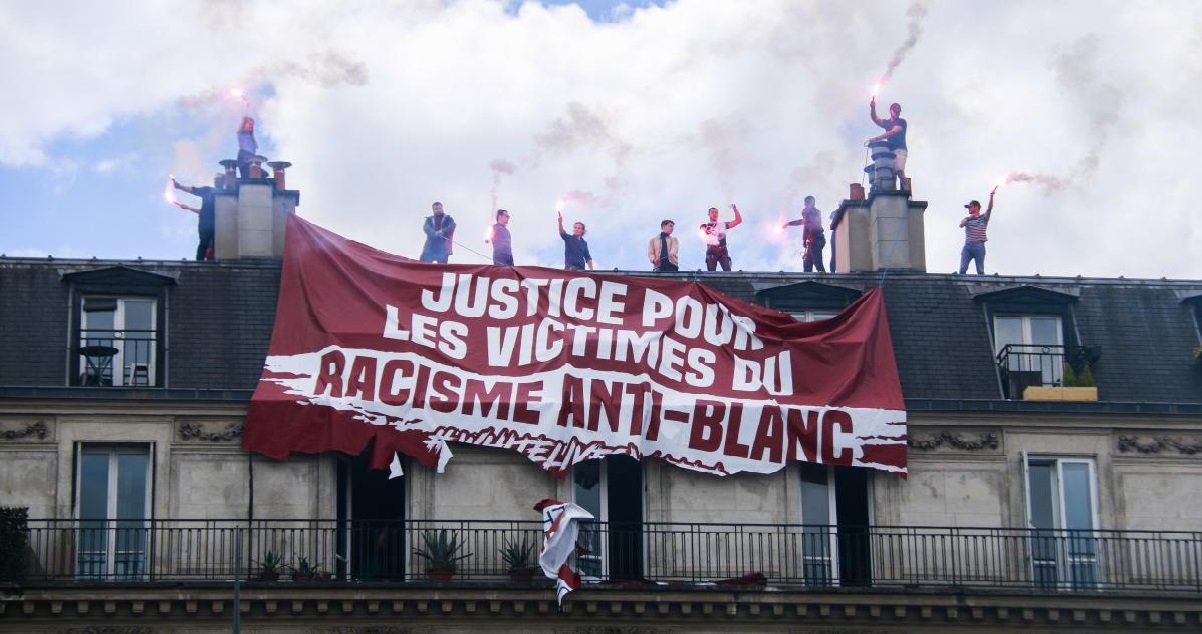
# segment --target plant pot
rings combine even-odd
[[[1055,387],[1027,386],[1023,393],[1023,400],[1034,401],[1098,401],[1097,387]]]
[[[279,572],[275,571],[261,571],[258,576],[258,579],[262,581],[273,582],[279,580]]]
[[[535,569],[531,567],[525,568],[514,568],[509,570],[508,574],[511,581],[521,583],[530,583],[533,581],[535,574]]]
[[[293,575],[293,581],[300,583],[310,582],[314,579],[312,575]]]
[[[435,568],[426,570],[430,580],[435,583],[446,583],[450,582],[454,573],[453,569]]]

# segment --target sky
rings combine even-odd
[[[829,213],[863,177],[865,139],[878,133],[868,117],[868,95],[882,77],[881,108],[899,101],[908,124],[913,198],[930,202],[925,217],[928,271],[951,272],[958,266],[966,201],[986,198],[993,184],[1010,173],[1021,178],[998,189],[985,269],[992,274],[1202,279],[1202,214],[1198,214],[1196,153],[1202,134],[1196,99],[1202,85],[1202,3],[1195,0],[755,0],[599,1],[437,0],[343,3],[319,1],[149,0],[138,5],[82,0],[65,5],[29,0],[0,2],[0,239],[0,253],[21,257],[181,259],[195,251],[196,217],[163,202],[168,176],[193,184],[211,181],[219,160],[236,155],[235,129],[244,109],[256,118],[261,155],[292,162],[287,184],[301,192],[299,214],[314,223],[386,251],[417,258],[431,202],[440,200],[459,225],[454,263],[486,263],[484,237],[496,207],[509,209],[517,264],[562,265],[563,248],[554,225],[557,201],[568,221],[582,220],[597,268],[647,269],[646,246],[664,218],[676,220],[683,269],[703,267],[704,245],[695,234],[709,207],[737,204],[746,222],[728,236],[735,270],[801,270],[800,227],[778,235],[771,228],[798,215],[807,194]]]

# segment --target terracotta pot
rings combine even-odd
[[[525,583],[529,583],[533,581],[535,573],[535,568],[513,568],[508,571],[510,580],[514,582]]]
[[[454,571],[450,569],[437,568],[437,569],[432,568],[427,570],[429,578],[432,582],[439,583],[447,583],[451,581]]]

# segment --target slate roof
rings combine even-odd
[[[666,276],[699,281],[739,299],[795,310],[808,299],[827,287],[842,301],[860,291],[883,285],[898,367],[908,403],[956,402],[971,409],[1056,408],[1052,405],[1004,402],[995,364],[990,324],[981,296],[1031,286],[1071,303],[1072,325],[1081,345],[1097,347],[1102,354],[1093,368],[1102,402],[1133,404],[1121,411],[1168,411],[1153,404],[1202,404],[1202,364],[1193,362],[1192,351],[1199,343],[1196,302],[1182,300],[1202,296],[1202,281],[982,276],[891,272],[882,278],[881,274],[730,273],[682,272]],[[168,291],[167,388],[158,395],[183,394],[193,398],[206,391],[217,391],[247,399],[258,377],[269,342],[276,305],[280,263],[272,260],[246,260],[211,263],[155,261],[115,261],[0,258],[0,396],[37,395],[68,397],[83,390],[95,395],[98,388],[66,388],[71,293],[63,275],[118,266],[174,278]]]

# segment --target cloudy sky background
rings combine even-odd
[[[302,193],[299,213],[320,225],[382,249],[416,258],[431,201],[441,200],[460,225],[455,262],[479,263],[494,202],[510,211],[518,264],[562,265],[562,247],[554,229],[556,199],[567,197],[566,218],[586,221],[593,257],[602,268],[646,269],[645,247],[664,217],[677,220],[684,268],[702,267],[703,247],[694,234],[708,207],[737,202],[747,222],[729,237],[736,270],[799,270],[800,228],[776,237],[770,226],[798,215],[805,194],[829,212],[862,177],[864,139],[879,132],[866,117],[869,90],[910,35],[918,36],[879,99],[901,102],[910,125],[910,165],[916,198],[931,203],[926,216],[928,270],[950,273],[958,264],[965,201],[985,198],[994,180],[1010,171],[1039,175],[1045,183],[1015,183],[999,191],[986,269],[1006,274],[1202,278],[1202,216],[1197,210],[1202,81],[1202,3],[1193,0],[1029,1],[684,0],[662,3],[407,0],[390,3],[148,1],[137,4],[8,0],[0,9],[0,254],[30,256],[179,259],[195,249],[195,217],[162,202],[168,173],[192,184],[212,179],[217,160],[236,154],[234,131],[244,106],[227,91],[239,86],[249,93],[261,154],[294,163],[287,182]]]

